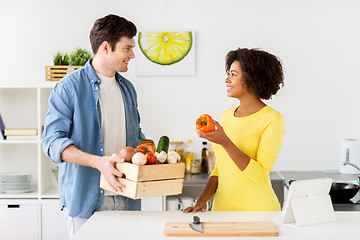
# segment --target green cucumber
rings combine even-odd
[[[167,154],[169,147],[169,138],[166,136],[162,136],[159,140],[157,147],[156,152],[160,153],[161,151],[165,151]]]

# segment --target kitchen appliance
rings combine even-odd
[[[347,139],[343,141],[342,140],[339,168],[339,172],[343,174],[360,174],[360,171],[355,167],[351,165],[360,166],[360,142],[356,139]]]
[[[190,227],[188,222],[167,222],[165,226],[164,233],[162,233],[166,236],[278,236],[279,234],[278,230],[276,226],[273,222],[201,222],[203,231],[202,233],[194,230]]]
[[[350,202],[350,198],[351,200],[358,192],[360,188],[360,186],[355,184],[347,183],[345,183],[333,182],[330,190],[329,194],[333,203],[346,203]]]

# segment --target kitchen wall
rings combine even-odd
[[[338,168],[341,140],[348,138],[360,138],[360,112],[357,107],[360,91],[360,59],[360,2],[355,0],[341,1],[322,0],[317,1],[255,0],[251,1],[239,0],[190,0],[172,1],[168,0],[136,1],[113,0],[109,1],[35,1],[10,1],[0,0],[0,44],[1,48],[0,67],[0,82],[44,81],[44,65],[52,65],[52,55],[58,51],[69,51],[77,47],[90,48],[88,37],[93,23],[96,19],[110,13],[121,15],[134,22],[140,30],[170,31],[175,30],[194,30],[196,34],[196,75],[192,77],[139,77],[135,76],[136,60],[132,61],[125,76],[133,82],[137,90],[143,130],[148,137],[157,141],[164,133],[174,140],[193,139],[199,152],[201,142],[194,130],[194,122],[197,116],[203,113],[211,114],[215,119],[219,120],[223,111],[237,105],[238,101],[227,98],[225,84],[224,57],[228,51],[240,47],[261,48],[278,56],[283,60],[285,75],[285,87],[279,91],[278,95],[266,103],[282,113],[286,121],[286,132],[283,145],[274,170],[322,170]]]

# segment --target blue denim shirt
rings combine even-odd
[[[42,137],[43,150],[46,155],[51,158],[53,162],[59,163],[59,172],[58,176],[59,194],[61,208],[66,206],[69,210],[69,215],[72,217],[89,218],[102,205],[104,193],[100,186],[100,173],[97,169],[61,161],[60,155],[65,148],[72,144],[77,148],[85,152],[95,155],[104,156],[104,146],[101,131],[101,115],[99,101],[99,97],[101,82],[91,65],[91,60],[89,60],[84,67],[69,74],[56,84],[50,96],[49,103],[49,109],[44,122],[44,131]],[[118,73],[115,76],[118,82],[123,96],[126,122],[126,146],[137,147],[139,138],[145,138],[140,127],[140,117],[138,112],[137,97],[136,92],[132,84]],[[127,199],[127,210],[140,210],[140,200]]]

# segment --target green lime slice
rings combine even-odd
[[[187,55],[190,50],[192,46],[192,32],[139,32],[138,42],[141,50],[146,57],[151,61],[158,64],[163,65],[170,65],[176,63],[180,61]]]

